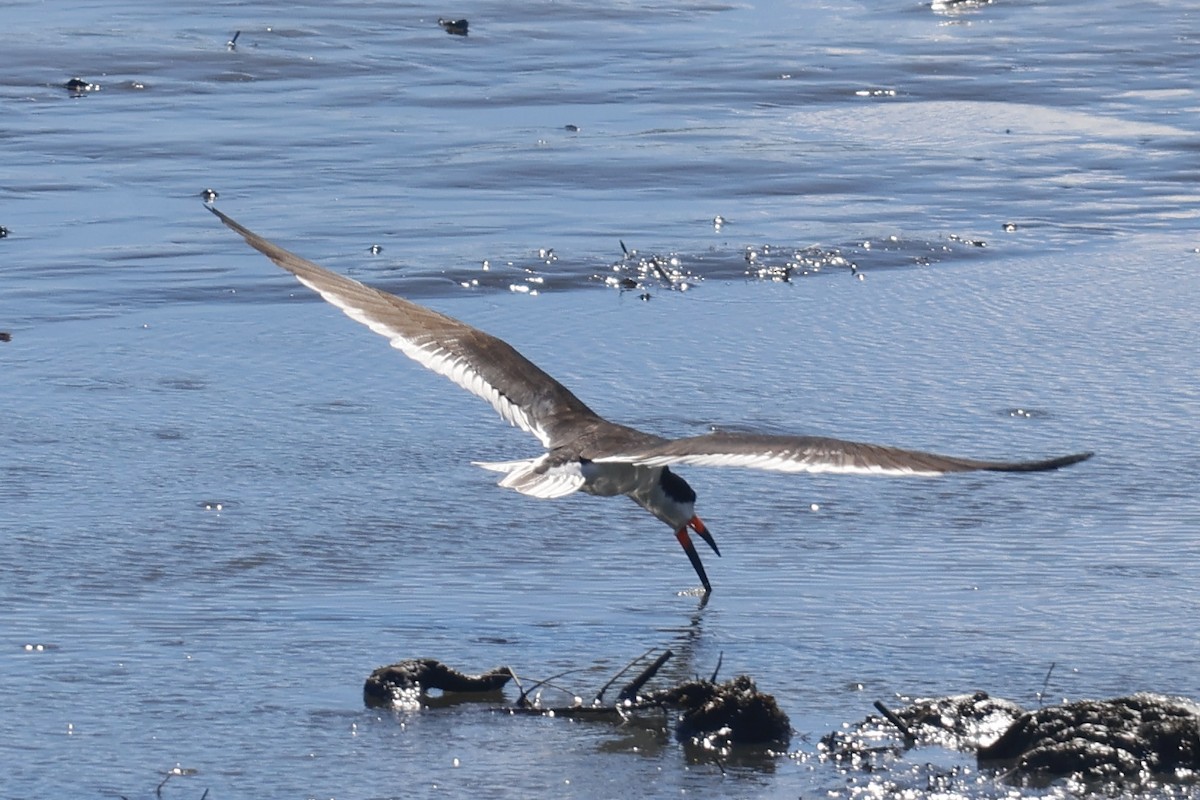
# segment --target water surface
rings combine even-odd
[[[933,792],[932,768],[952,794],[998,797],[1009,791],[964,758],[922,748],[887,775],[844,774],[815,755],[819,736],[870,712],[873,700],[981,689],[1034,706],[1050,665],[1052,698],[1109,697],[1147,689],[1197,697],[1198,609],[1196,271],[1197,16],[1175,3],[996,3],[941,10],[917,3],[477,4],[454,10],[409,4],[214,4],[175,12],[132,2],[11,5],[0,139],[0,279],[0,391],[0,546],[1,796],[147,796],[178,765],[162,795],[337,797],[707,795],[779,797]],[[980,457],[1019,458],[1095,449],[1094,460],[1060,473],[895,481],[687,469],[724,556],[707,560],[716,592],[704,608],[688,592],[695,577],[666,529],[629,502],[577,496],[548,504],[500,490],[471,461],[532,456],[537,444],[450,384],[416,367],[249,250],[202,209],[200,191],[211,186],[222,209],[283,246],[502,335],[603,414],[665,435],[692,435],[718,425],[855,438]],[[506,663],[532,678],[578,668],[564,683],[585,695],[650,646],[673,648],[668,678],[746,672],[777,697],[797,730],[789,755],[748,763],[692,763],[670,740],[602,726],[507,716],[473,706],[395,715],[362,708],[360,683],[376,665],[428,655],[472,671]],[[450,13],[471,18],[470,37],[446,36],[435,20]],[[679,271],[666,281],[636,268],[649,255]],[[102,87],[74,98],[60,85],[78,74]],[[615,274],[637,284],[622,292],[604,282]]]

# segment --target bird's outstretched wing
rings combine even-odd
[[[729,432],[716,433],[669,441],[595,459],[599,462],[618,462],[649,466],[664,466],[676,464],[742,467],[784,472],[821,472],[878,475],[931,475],[978,470],[1012,472],[1040,471],[1057,469],[1092,457],[1090,452],[1042,460],[1011,462],[968,459],[823,437],[776,436]]]
[[[504,341],[430,309],[323,268],[264,239],[216,209],[208,207],[227,226],[242,236],[246,242],[351,318],[390,340],[391,345],[418,363],[447,378],[468,391],[488,401],[505,420],[537,437],[546,448],[553,448],[565,440],[564,431],[581,420],[599,419],[581,400]]]

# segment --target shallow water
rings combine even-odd
[[[443,9],[401,4],[217,4],[165,14],[147,2],[11,4],[0,138],[0,280],[0,391],[0,705],[0,797],[150,795],[174,766],[163,796],[518,796],[1007,794],[968,758],[922,748],[885,775],[844,774],[815,756],[820,735],[870,713],[873,700],[980,689],[1034,706],[1050,666],[1049,696],[1076,699],[1152,690],[1198,697],[1197,354],[1196,13],[1172,3],[996,3],[944,12],[919,4],[471,4],[469,38],[447,36],[435,23]],[[667,531],[631,503],[580,496],[546,504],[500,490],[471,462],[533,455],[537,443],[498,422],[486,406],[405,360],[253,253],[204,211],[198,194],[211,186],[226,213],[308,258],[409,295],[507,339],[605,415],[671,436],[722,426],[827,434],[980,457],[1017,458],[1095,449],[1095,459],[1061,473],[895,480],[685,470],[724,555],[705,559],[716,590],[707,606],[688,594],[695,577]],[[505,662],[531,678],[579,668],[562,682],[585,696],[641,651],[672,647],[669,677],[747,672],[779,700],[797,732],[787,756],[725,765],[690,761],[675,743],[623,729],[494,713],[476,706],[391,715],[362,708],[360,683],[376,665],[428,655],[473,672]],[[102,88],[75,98],[59,85],[78,73]],[[659,255],[670,279],[637,266]]]

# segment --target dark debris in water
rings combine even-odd
[[[502,666],[478,675],[466,675],[434,659],[422,658],[406,660],[374,670],[364,683],[364,703],[369,707],[390,707],[396,704],[398,699],[410,696],[428,696],[430,689],[446,693],[488,695],[498,693],[514,677],[510,668]]]
[[[98,84],[94,84],[80,77],[73,77],[66,82],[63,87],[74,96],[81,96],[88,93],[99,91],[102,87]]]
[[[674,735],[683,745],[726,756],[736,748],[786,748],[792,734],[789,721],[772,696],[759,691],[750,676],[739,676],[720,684],[715,675],[710,679],[697,679],[662,688],[643,690],[673,654],[668,649],[656,658],[618,692],[615,702],[605,703],[604,695],[627,671],[649,655],[649,651],[622,670],[597,692],[589,705],[557,684],[562,674],[524,686],[509,667],[499,667],[479,675],[466,675],[433,659],[410,659],[374,670],[364,684],[364,701],[368,707],[390,707],[408,710],[480,700],[494,702],[497,694],[512,680],[522,689],[519,698],[507,710],[513,712],[646,727],[665,734],[667,715],[676,716]],[[547,689],[570,696],[570,702],[561,706],[542,702],[542,691]]]
[[[462,36],[467,36],[469,29],[469,23],[467,19],[443,19],[439,18],[438,23],[448,34]]]
[[[1010,782],[1026,786],[1045,786],[1057,779],[1068,778],[1085,785],[1137,785],[1160,780],[1195,782],[1200,776],[1200,705],[1190,700],[1151,693],[1142,693],[1106,701],[1086,700],[1041,708],[1023,715],[994,742],[978,750],[979,763],[1009,768],[1004,777]]]
[[[872,716],[821,738],[820,754],[846,771],[901,772],[904,759],[914,748],[931,745],[975,755],[979,769],[994,773],[995,779],[1012,785],[1044,787],[1060,781],[1088,790],[1149,789],[1168,783],[1195,783],[1200,776],[1200,705],[1186,699],[1146,693],[1104,701],[1089,700],[1044,707],[1028,713],[1014,703],[979,693],[918,700],[894,712],[877,703],[882,716]]]
[[[815,756],[836,766],[854,785],[864,773],[872,785],[889,785],[901,794],[909,781],[925,781],[931,791],[968,792],[982,783],[1041,788],[1061,782],[1084,791],[1153,791],[1163,786],[1200,783],[1200,703],[1148,692],[1105,701],[1078,701],[1026,711],[1013,702],[977,693],[914,700],[895,711],[876,701],[877,714],[821,737]],[[466,675],[433,659],[411,659],[374,670],[363,687],[366,706],[414,710],[473,701],[498,702],[510,681],[521,690],[516,702],[493,710],[611,724],[666,740],[672,731],[691,759],[709,762],[734,758],[744,763],[780,756],[792,739],[790,721],[771,695],[760,692],[751,677],[742,675],[718,684],[716,674],[659,688],[646,688],[673,654],[664,650],[621,688],[615,701],[604,701],[607,691],[650,656],[650,650],[615,674],[588,702],[558,683],[573,670],[525,684],[509,666],[476,675]],[[929,746],[974,757],[975,765],[937,766],[916,755]],[[571,699],[559,705],[543,701],[543,692],[559,693]]]

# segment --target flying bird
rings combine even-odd
[[[599,496],[626,495],[673,530],[708,595],[712,587],[688,530],[696,533],[719,556],[716,540],[695,512],[696,493],[671,467],[677,464],[742,467],[789,473],[818,472],[911,476],[973,471],[1030,472],[1058,469],[1090,458],[1090,452],[1032,461],[1009,462],[968,459],[824,437],[721,432],[672,440],[608,421],[503,340],[399,296],[369,286],[308,261],[262,238],[210,205],[209,210],[253,247],[358,323],[389,339],[391,345],[413,360],[490,403],[503,419],[536,437],[547,451],[537,457],[500,462],[474,462],[480,467],[505,474],[498,485],[536,498],[558,498],[580,491]]]

